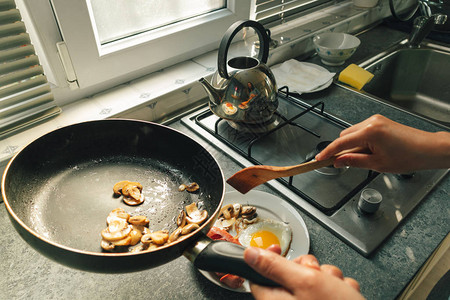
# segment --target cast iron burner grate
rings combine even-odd
[[[313,159],[312,154],[317,154],[317,147],[337,137],[340,131],[348,126],[348,125],[324,113],[324,103],[320,102],[308,107],[289,95],[288,87],[283,87],[279,93],[279,107],[272,119],[268,124],[245,126],[244,130],[240,130],[227,121],[216,116],[208,109],[194,118],[196,124],[228,146],[240,155],[251,161],[255,165],[275,165],[279,166],[294,165]],[[352,169],[347,172],[329,167],[317,171],[285,178],[276,179],[281,183],[294,192],[328,215],[332,214],[378,174],[377,173],[359,169]]]
[[[449,170],[430,170],[417,172],[412,176],[400,176],[393,174],[382,174],[354,168],[345,169],[340,172],[325,168],[317,171],[271,181],[265,184],[276,190],[284,198],[320,223],[346,243],[365,256],[369,256],[408,215],[446,174]],[[331,141],[338,137],[340,132],[350,125],[326,112],[322,102],[311,105],[289,94],[288,88],[280,88],[278,95],[279,106],[275,116],[278,120],[276,126],[266,128],[257,132],[248,131],[244,132],[236,130],[225,121],[214,115],[207,106],[199,109],[182,118],[181,123],[192,130],[210,144],[226,154],[243,167],[259,164],[280,166],[295,165],[312,158],[318,145]],[[362,191],[368,188],[376,190],[382,195],[382,201],[378,210],[371,214],[361,212],[357,205]]]

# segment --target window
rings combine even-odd
[[[102,43],[99,38],[100,33],[105,41],[110,40],[112,35],[106,35],[100,24],[97,29],[95,17],[101,3],[106,3],[110,15],[124,16],[123,8],[119,3],[129,3],[130,1],[120,0],[108,1],[90,0],[82,1],[52,0],[51,2],[60,32],[67,48],[78,84],[81,89],[114,79],[138,77],[187,59],[216,48],[225,30],[235,21],[248,18],[249,14],[250,0],[234,0],[228,1],[227,7],[216,9],[187,19],[167,21],[167,25],[127,36],[121,39],[113,38],[111,42]],[[41,0],[25,0],[31,13]],[[163,6],[175,1],[148,1],[148,3],[155,3],[154,8],[159,3]],[[204,3],[220,3],[221,1],[211,0],[213,1],[203,0]],[[117,24],[113,29],[120,31],[122,26]],[[182,2],[191,3],[191,1],[179,1]],[[137,3],[142,1],[131,1]]]
[[[89,4],[92,12],[93,23],[97,33],[100,44],[102,45],[135,35],[146,31],[159,29],[166,26],[200,16],[217,10],[226,8],[226,0],[194,0],[186,1],[182,0],[160,1],[138,0],[131,1],[115,0],[91,0]]]
[[[75,1],[59,0],[15,0],[21,2],[35,28],[35,32],[41,45],[37,47],[48,78],[54,85],[54,91],[60,89],[68,90],[67,81],[71,82],[72,94],[85,93],[80,98],[100,91],[216,49],[226,29],[236,21],[250,18],[259,20],[265,24],[278,20],[297,12],[325,2],[336,2],[328,0],[179,0],[79,0]],[[64,57],[62,65],[58,54]],[[58,90],[54,97],[61,95]],[[152,18],[149,13],[155,14]],[[46,55],[41,55],[40,50]],[[64,73],[63,64],[66,69]]]

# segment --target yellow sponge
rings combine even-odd
[[[374,75],[368,71],[360,67],[355,64],[351,64],[343,70],[339,75],[338,80],[359,90],[366,84],[374,77]]]

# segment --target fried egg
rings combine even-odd
[[[286,256],[291,244],[292,236],[292,231],[288,224],[283,222],[270,219],[259,219],[256,223],[250,224],[244,229],[239,232],[239,242],[245,247],[256,247],[265,249],[274,244],[280,245],[281,250],[281,255]]]

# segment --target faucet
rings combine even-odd
[[[408,46],[411,48],[419,48],[420,44],[423,40],[431,31],[435,25],[440,25],[444,24],[447,20],[447,15],[441,14],[434,14],[430,16],[424,16],[422,15],[415,18],[413,24],[412,31],[410,35],[409,40]]]

